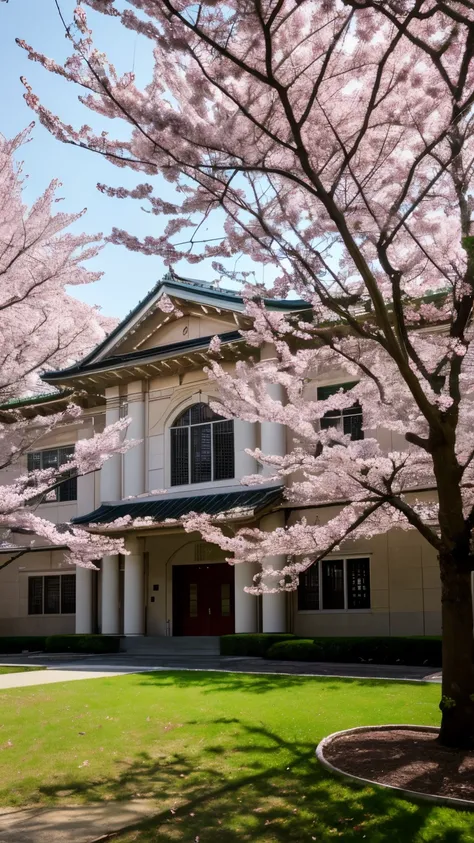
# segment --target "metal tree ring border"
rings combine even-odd
[[[468,800],[456,797],[445,796],[410,790],[377,781],[346,772],[335,766],[325,758],[324,751],[333,741],[340,737],[353,734],[383,731],[397,731],[406,730],[439,734],[439,729],[435,727],[416,725],[391,725],[363,726],[340,731],[331,734],[321,740],[316,749],[316,756],[321,765],[330,772],[338,776],[352,781],[362,785],[372,785],[392,791],[396,795],[414,800],[420,800],[470,811],[474,811],[474,800]]]

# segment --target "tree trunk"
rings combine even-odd
[[[444,746],[462,748],[474,748],[474,676],[473,653],[473,614],[471,580],[471,573],[466,562],[462,565],[452,554],[440,557],[442,589],[442,627],[443,631],[442,658],[443,669],[441,710],[442,718],[439,740]]]

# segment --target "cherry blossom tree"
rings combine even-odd
[[[273,359],[240,364],[232,376],[215,361],[212,372],[222,391],[222,412],[252,421],[275,420],[290,427],[296,444],[287,456],[256,454],[278,477],[288,479],[287,494],[293,502],[338,504],[337,514],[322,526],[302,522],[271,534],[244,529],[232,537],[205,518],[194,518],[188,525],[228,550],[234,562],[260,561],[268,555],[285,554],[289,561],[281,572],[264,565],[256,589],[294,589],[299,572],[347,539],[368,538],[392,528],[417,530],[438,554],[442,589],[443,671],[441,742],[453,746],[474,745],[474,691],[472,594],[474,503],[473,370],[474,237],[471,231],[474,81],[474,10],[467,0],[205,0],[130,0],[124,12],[111,0],[83,0],[66,30],[73,52],[64,66],[19,40],[29,57],[82,89],[80,101],[97,115],[124,121],[130,132],[116,139],[87,127],[72,128],[40,101],[25,79],[27,102],[55,137],[138,172],[135,190],[98,185],[108,195],[138,200],[153,214],[170,216],[164,231],[142,239],[114,228],[111,241],[169,260],[214,258],[216,271],[224,274],[231,258],[245,253],[257,263],[277,267],[277,278],[265,296],[285,296],[295,290],[312,308],[302,320],[267,312],[261,303],[263,289],[246,281],[244,292],[254,324],[246,339],[257,348],[266,342],[275,349]],[[85,5],[152,42],[155,62],[153,77],[142,91],[131,72],[120,75],[92,40]],[[357,401],[362,405],[366,438],[356,442],[319,422],[327,412],[351,407]],[[309,383],[336,366],[358,384],[323,401],[309,392]],[[176,202],[164,201],[147,181],[139,181],[142,173],[149,177],[161,173],[175,188]],[[371,431],[379,426],[393,433],[394,450],[385,451]],[[282,384],[286,398],[280,402],[270,397],[268,383]]]
[[[82,262],[98,254],[101,237],[73,233],[65,230],[82,215],[55,212],[57,183],[53,182],[30,208],[23,203],[21,165],[15,164],[15,155],[28,138],[29,129],[9,141],[0,136],[0,462],[4,481],[0,488],[0,543],[5,548],[12,547],[12,553],[0,567],[4,567],[24,553],[40,539],[49,543],[68,547],[67,561],[87,567],[95,567],[94,562],[103,555],[122,551],[122,543],[104,537],[92,536],[81,529],[56,525],[41,517],[36,511],[39,504],[55,496],[57,487],[72,476],[82,475],[99,469],[105,460],[130,446],[122,440],[128,420],[122,420],[91,439],[80,440],[71,459],[62,466],[28,472],[24,471],[25,455],[46,435],[80,420],[81,408],[72,402],[65,411],[29,419],[23,417],[15,399],[47,391],[47,386],[39,379],[42,371],[71,363],[95,346],[115,322],[66,293],[66,286],[92,283],[100,277],[100,273],[88,271]],[[12,530],[31,536],[22,542],[22,549],[16,551],[11,539]]]

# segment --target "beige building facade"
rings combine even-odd
[[[79,438],[88,437],[123,416],[131,417],[127,436],[140,442],[130,451],[107,461],[99,472],[77,479],[58,492],[58,500],[41,505],[39,514],[59,524],[74,520],[100,532],[119,517],[139,518],[141,527],[115,529],[125,540],[127,555],[98,559],[98,571],[70,568],[62,550],[37,545],[9,564],[11,550],[0,554],[0,635],[37,635],[96,632],[129,636],[192,636],[247,632],[293,632],[302,636],[436,635],[440,633],[440,589],[436,553],[417,532],[394,530],[368,541],[349,542],[301,576],[298,592],[252,597],[243,590],[252,584],[253,566],[226,564],[222,550],[181,529],[178,518],[190,511],[228,513],[233,527],[248,523],[269,530],[292,523],[304,514],[310,523],[322,523],[334,515],[334,507],[293,508],[283,499],[282,488],[269,480],[256,487],[242,487],[241,479],[260,470],[255,460],[245,451],[259,447],[266,453],[284,454],[291,445],[290,433],[276,423],[253,424],[217,417],[208,405],[218,396],[204,371],[211,337],[220,335],[223,364],[231,369],[237,360],[260,352],[247,347],[238,331],[249,326],[242,299],[234,292],[168,274],[90,356],[71,368],[43,376],[56,391],[40,401],[20,403],[26,415],[47,414],[65,405],[75,393],[84,405],[83,421],[42,439],[28,458],[29,466],[59,463]],[[362,436],[363,421],[359,411],[330,420],[355,437]],[[310,392],[334,389],[347,380],[342,372],[330,372],[322,382],[309,385]],[[304,302],[270,301],[267,307],[284,312],[309,310]],[[374,433],[387,448],[401,446],[383,429]],[[285,562],[277,556],[270,561],[277,568]],[[24,547],[24,537],[17,535],[14,543]],[[176,311],[162,306],[170,298]]]

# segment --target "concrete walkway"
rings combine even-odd
[[[155,800],[137,799],[124,802],[102,802],[84,806],[52,808],[32,808],[23,810],[5,809],[0,812],[0,843],[93,843],[106,835],[146,819],[159,812],[160,806]]]
[[[66,669],[59,669],[49,668],[44,670],[19,673],[5,674],[0,674],[0,691],[11,688],[28,687],[46,684],[50,684],[76,680],[101,678],[113,676],[117,676],[127,673],[136,672],[136,670],[124,670],[112,671],[108,669],[102,671],[96,670]]]

